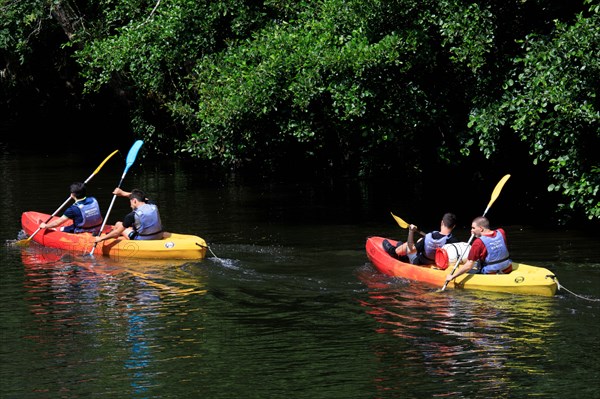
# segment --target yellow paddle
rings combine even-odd
[[[96,175],[106,162],[115,154],[120,150],[116,150],[107,157],[104,160],[94,171],[84,182],[84,184],[88,183],[92,178],[92,177]],[[38,228],[33,234],[26,239],[20,240],[16,242],[16,245],[23,246],[27,246],[35,235],[42,229]],[[63,207],[67,205],[72,198],[70,195],[54,212],[44,223],[48,223]]]
[[[506,182],[510,178],[510,174],[507,174],[498,182],[491,196],[490,202],[488,204],[482,216],[485,216],[492,205],[498,197],[502,189]],[[465,249],[461,255],[457,260],[450,274],[454,273],[461,261],[465,255],[467,249],[471,243],[474,238],[474,234],[472,234],[465,247]],[[448,281],[446,281],[440,291],[444,291],[448,285]]]
[[[404,220],[390,212],[393,217],[401,228],[408,229],[410,226],[410,224],[404,221]],[[420,235],[424,236],[427,234],[420,230],[418,231]]]

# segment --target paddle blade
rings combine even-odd
[[[113,152],[106,158],[104,160],[94,171],[90,177],[85,181],[86,183],[96,174],[97,174],[107,161],[114,155],[120,151],[118,150],[116,150]]]
[[[134,163],[140,148],[143,144],[143,140],[137,140],[132,146],[129,151],[126,160],[126,166],[123,175],[125,175],[130,167],[131,167],[133,163]]]
[[[24,247],[28,246],[31,240],[32,236],[29,237],[25,239],[20,240],[16,242],[15,241],[15,245],[19,246]]]
[[[93,257],[94,255],[95,250],[97,245],[97,243],[94,243],[92,248],[89,253],[85,253],[84,252],[84,257],[87,254],[88,256]]]
[[[510,177],[510,174],[507,174],[498,182],[491,196],[491,198],[483,215],[485,215],[489,209],[498,197],[502,189],[506,182]]]
[[[409,224],[402,219],[395,215],[391,212],[390,212],[393,217],[396,221],[400,227],[405,229],[409,227]]]

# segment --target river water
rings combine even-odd
[[[5,398],[366,398],[527,398],[532,397],[599,398],[600,353],[600,236],[586,231],[541,228],[541,224],[505,224],[514,260],[546,267],[556,274],[563,288],[552,298],[452,290],[436,293],[435,288],[377,274],[366,257],[364,245],[369,234],[402,239],[406,233],[391,219],[390,210],[410,222],[425,220],[419,228],[434,229],[443,210],[390,190],[389,183],[354,179],[296,183],[223,181],[202,170],[172,161],[135,163],[124,180],[123,189],[144,188],[158,203],[167,230],[200,235],[211,247],[203,261],[114,260],[42,248],[34,243],[27,247],[16,247],[22,211],[33,210],[51,213],[66,199],[70,182],[84,180],[111,151],[82,156],[70,154],[31,154],[4,146],[0,159],[3,188],[0,195],[0,237],[5,244],[0,256],[3,275],[0,284],[1,345],[0,358],[0,397]],[[88,185],[106,210],[125,167],[123,157],[109,161]],[[497,222],[516,205],[505,191],[495,204]],[[107,222],[114,223],[128,211],[128,200],[117,199]],[[495,176],[482,198],[472,200],[474,208],[484,208],[496,181]],[[468,239],[468,224],[478,211],[465,215],[458,234]],[[434,208],[435,217],[425,215]]]

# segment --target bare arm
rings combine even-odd
[[[113,192],[114,195],[124,197],[130,197],[128,196],[132,193],[130,192],[125,191],[120,188],[116,188]]]
[[[41,229],[48,228],[54,228],[61,225],[66,222],[69,218],[63,215],[58,219],[52,221],[46,224],[47,223],[42,222],[39,226]]]
[[[414,239],[414,231],[418,231],[418,227],[415,225],[410,224],[409,228],[407,242],[407,253],[414,253],[416,250]]]
[[[121,222],[117,222],[114,227],[112,231],[105,235],[101,236],[95,238],[95,242],[98,243],[105,240],[113,238],[118,238],[125,229],[125,228]]]
[[[467,261],[464,265],[459,266],[455,272],[447,275],[446,280],[448,282],[463,274],[468,272],[469,271],[474,267],[475,263],[475,261],[471,260],[467,260]]]

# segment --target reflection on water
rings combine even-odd
[[[491,293],[465,292],[456,293],[426,291],[427,288],[364,271],[359,276],[369,289],[368,299],[362,300],[361,304],[377,323],[376,333],[394,336],[398,341],[391,344],[394,349],[388,346],[377,348],[377,356],[388,357],[395,351],[402,351],[402,360],[397,369],[384,368],[376,381],[377,389],[382,392],[418,392],[440,396],[487,395],[491,397],[503,397],[508,393],[522,391],[523,377],[544,373],[546,364],[537,360],[547,360],[552,356],[546,343],[556,338],[555,322],[556,312],[555,299]],[[440,379],[437,386],[423,387],[421,374]]]
[[[581,354],[597,345],[596,338],[598,307],[580,304],[577,299],[558,295],[553,298],[461,291],[432,292],[431,288],[380,275],[357,251],[324,248],[316,253],[279,245],[218,245],[215,250],[222,257],[193,262],[148,261],[120,262],[104,257],[76,256],[56,250],[43,249],[33,243],[27,248],[16,249],[5,257],[12,266],[4,279],[3,302],[15,308],[3,307],[5,342],[20,344],[14,351],[19,354],[2,367],[2,389],[9,398],[93,396],[142,398],[199,397],[221,398],[238,397],[271,397],[318,398],[527,397],[566,393],[596,374],[598,365],[584,360]],[[591,387],[584,389],[585,397],[594,397]]]
[[[198,262],[147,260],[123,260],[84,256],[40,247],[33,243],[26,249],[7,244],[0,253],[3,276],[0,280],[0,390],[2,398],[205,398],[384,399],[440,397],[461,398],[599,397],[596,383],[600,366],[593,354],[599,351],[600,305],[559,291],[553,299],[457,290],[433,293],[431,288],[379,275],[367,260],[363,240],[370,235],[406,237],[388,214],[391,209],[425,227],[440,225],[436,215],[429,220],[430,207],[407,194],[405,185],[360,181],[241,185],[210,181],[176,163],[165,162],[155,167],[136,165],[126,179],[129,187],[144,187],[161,204],[161,216],[169,230],[195,233],[209,241],[214,255]],[[17,237],[21,212],[28,210],[52,211],[64,198],[65,186],[97,166],[97,159],[58,156],[0,156],[0,173],[6,182],[0,193],[0,237],[9,242]],[[520,261],[549,267],[570,290],[597,300],[600,296],[600,268],[597,237],[586,233],[506,226],[511,238],[511,248]],[[93,180],[94,194],[107,206],[123,166],[109,162]],[[510,194],[494,204],[494,221],[505,222],[497,211],[511,209]],[[117,218],[129,211],[128,203],[117,201],[111,217]],[[468,238],[468,230],[456,233]]]
[[[53,364],[55,372],[45,373],[47,381],[37,381],[35,388],[44,393],[51,385],[53,392],[82,391],[77,385],[105,384],[111,377],[107,370],[113,369],[115,380],[110,382],[108,389],[117,392],[129,392],[137,398],[155,383],[155,375],[160,372],[155,366],[161,351],[161,333],[164,326],[156,320],[171,319],[180,321],[181,330],[190,329],[183,315],[174,313],[173,302],[182,307],[189,296],[206,295],[206,290],[198,275],[192,275],[186,272],[186,264],[150,261],[138,261],[125,264],[103,257],[78,257],[63,251],[45,248],[33,244],[20,250],[25,267],[24,294],[35,328],[30,329],[26,340],[43,347],[47,364]],[[97,366],[98,362],[109,365],[100,372]],[[85,356],[76,352],[85,351]],[[123,391],[124,384],[129,386]],[[201,324],[192,328],[201,328]],[[129,371],[124,374],[121,369]]]

